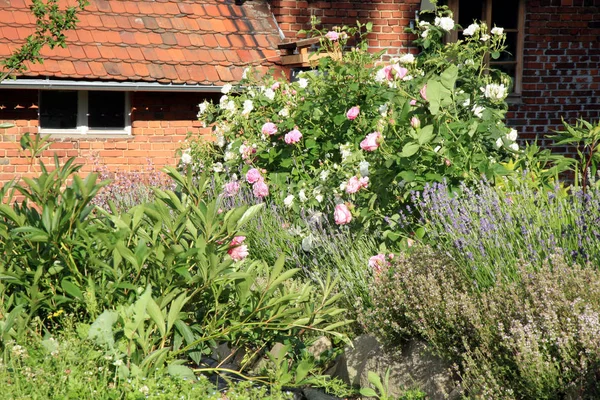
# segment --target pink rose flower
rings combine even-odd
[[[235,236],[232,240],[230,244],[230,247],[241,245],[245,240],[247,238],[244,236]]]
[[[387,266],[388,265],[388,261],[386,260],[386,256],[383,254],[377,254],[377,255],[370,257],[369,261],[368,262],[369,267],[373,268],[377,273],[381,272],[383,267]]]
[[[416,99],[412,99],[410,102],[411,107],[412,106],[415,106],[417,103]]]
[[[358,106],[354,106],[348,110],[346,115],[349,120],[353,120],[356,119],[360,112],[360,107]]]
[[[366,151],[375,151],[380,145],[381,139],[382,141],[382,136],[380,132],[376,131],[372,133],[367,135],[366,137],[360,144],[361,149],[365,150]]]
[[[262,181],[263,179],[259,170],[255,168],[253,168],[248,171],[246,175],[246,179],[248,183],[253,184],[257,182]]]
[[[396,78],[401,79],[405,77],[408,73],[408,69],[402,67],[398,64],[393,64],[395,65],[388,65],[382,69],[384,73],[386,78],[390,81],[394,80]]]
[[[286,144],[294,144],[299,142],[302,137],[302,133],[296,128],[286,134],[284,138]]]
[[[334,31],[329,31],[325,36],[331,41],[335,41],[339,40],[339,33],[338,33]]]
[[[224,193],[226,197],[231,197],[237,194],[240,188],[240,184],[236,181],[232,181],[227,183],[224,186]]]
[[[280,82],[275,82],[271,87],[271,89],[275,91],[276,90],[280,87]]]
[[[246,258],[249,254],[247,245],[240,244],[245,240],[245,236],[236,236],[232,241],[229,248],[228,253],[232,259],[236,261],[240,261]]]
[[[403,79],[408,73],[408,69],[405,68],[400,66],[397,64],[394,65],[394,69],[396,72],[396,78],[401,79]]]
[[[262,179],[253,184],[253,192],[255,196],[261,198],[265,197],[269,195],[269,189],[267,184],[262,180]]]
[[[420,119],[418,117],[414,116],[411,119],[410,123],[412,127],[416,129],[420,128],[421,124]]]
[[[268,136],[274,135],[276,134],[278,130],[276,125],[275,124],[271,122],[268,122],[263,125],[261,130],[263,135]]]
[[[347,224],[351,222],[352,218],[352,214],[348,208],[345,204],[339,204],[335,206],[334,215],[334,219],[336,224],[341,225]]]
[[[420,90],[420,94],[422,98],[426,101],[427,101],[426,92],[427,85],[424,85],[422,89]]]
[[[361,184],[359,180],[356,176],[352,176],[349,180],[346,185],[345,191],[350,194],[356,193],[356,192],[362,188]]]
[[[360,187],[363,188],[367,188],[369,184],[369,177],[367,176],[363,177],[362,176],[359,180]]]

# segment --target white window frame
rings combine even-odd
[[[126,136],[131,136],[131,113],[130,92],[123,92],[125,99],[125,108],[124,112],[125,120],[123,129],[113,128],[89,128],[88,123],[88,90],[77,90],[78,98],[77,123],[77,127],[73,129],[66,129],[44,128],[41,125],[41,107],[43,107],[41,100],[41,95],[42,89],[38,93],[38,102],[39,106],[38,119],[39,128],[38,130],[40,134],[51,135],[78,136],[105,136],[109,135]]]

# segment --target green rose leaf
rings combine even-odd
[[[441,82],[444,87],[449,90],[453,90],[458,76],[458,68],[457,66],[453,64],[444,71],[441,75]]]
[[[404,146],[400,155],[402,157],[409,157],[413,155],[419,150],[420,146],[418,143],[412,142],[410,142],[405,145]]]
[[[428,125],[424,127],[418,132],[418,141],[419,145],[423,145],[428,143],[432,140],[434,136],[433,129],[434,129],[433,125]]]

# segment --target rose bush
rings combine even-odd
[[[497,58],[504,49],[505,35],[496,27],[491,33],[484,23],[471,25],[464,33],[464,38],[453,43],[442,44],[442,37],[456,26],[448,11],[442,8],[432,24],[422,21],[412,32],[418,35],[417,45],[423,49],[420,55],[406,54],[387,63],[380,62],[381,53],[370,54],[365,41],[359,41],[371,28],[370,24],[339,28],[321,36],[321,50],[331,56],[321,58],[315,70],[301,73],[299,79],[291,82],[249,69],[240,85],[234,88],[225,87],[219,104],[201,103],[199,118],[214,129],[216,154],[211,160],[225,175],[222,180],[232,182],[237,175],[256,170],[264,171],[260,181],[249,181],[258,197],[274,196],[296,211],[307,207],[341,215],[339,204],[344,206],[343,218],[334,218],[344,224],[356,221],[363,226],[383,223],[393,224],[401,204],[409,200],[411,191],[422,189],[426,183],[445,180],[453,187],[466,180],[479,180],[483,174],[489,180],[509,172],[501,163],[518,155],[517,132],[506,127],[502,121],[507,108],[505,101],[511,80],[499,71],[491,71],[485,62],[488,57]],[[356,47],[342,53],[349,38],[359,39]],[[201,153],[194,162],[207,164]]]

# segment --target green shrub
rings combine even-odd
[[[525,261],[516,271],[520,279],[504,284],[498,283],[484,291],[474,291],[470,283],[465,281],[460,270],[451,259],[430,250],[418,250],[411,255],[398,257],[392,265],[380,273],[373,289],[374,308],[363,315],[360,321],[372,332],[392,344],[413,337],[419,337],[427,341],[437,353],[457,363],[463,386],[470,398],[559,399],[569,394],[592,398],[597,397],[596,375],[600,364],[600,344],[597,339],[600,328],[600,272],[594,268],[572,268],[558,257],[553,259],[552,266],[545,264],[533,270]]]
[[[405,55],[385,66],[378,62],[381,54],[370,54],[364,41],[350,51],[342,51],[348,38],[361,39],[371,27],[359,25],[357,29],[344,27],[323,37],[320,50],[329,56],[320,59],[316,70],[303,73],[296,82],[277,80],[270,76],[260,77],[250,69],[240,87],[225,87],[219,105],[201,103],[199,116],[203,122],[212,126],[217,139],[214,149],[218,153],[207,160],[207,152],[192,145],[182,156],[182,164],[212,170],[222,175],[223,182],[252,186],[257,197],[266,197],[269,193],[281,199],[298,215],[301,209],[317,209],[330,217],[337,206],[345,217],[335,219],[338,224],[385,226],[382,219],[397,212],[398,205],[409,199],[411,191],[421,189],[428,182],[442,181],[444,176],[454,185],[463,180],[478,180],[483,173],[491,179],[510,172],[500,163],[518,154],[517,133],[503,125],[509,79],[498,71],[489,71],[484,61],[487,56],[498,57],[504,48],[504,35],[490,33],[483,23],[475,35],[455,43],[440,45],[446,29],[454,29],[439,24],[419,25],[417,34],[428,37],[419,43],[425,48],[419,56]],[[442,8],[440,16],[448,17]]]
[[[5,346],[0,358],[0,385],[3,399],[21,399],[25,398],[48,399],[140,399],[222,399],[225,395],[230,399],[269,399],[276,400],[293,398],[284,392],[270,392],[266,386],[258,387],[249,382],[231,382],[231,386],[225,390],[219,390],[203,376],[188,380],[173,377],[161,371],[142,377],[122,378],[118,372],[120,363],[86,338],[85,327],[73,325],[68,318],[60,318],[61,332],[55,336],[33,334],[15,341],[5,342]]]

